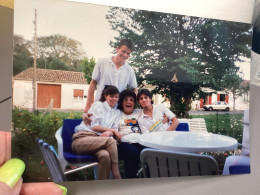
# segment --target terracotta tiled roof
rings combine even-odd
[[[84,73],[80,72],[76,72],[59,70],[41,69],[37,69],[36,72],[36,80],[39,81],[51,82],[64,83],[70,83],[85,84],[87,83],[85,78],[84,77]],[[33,80],[33,68],[29,68],[24,71],[14,76],[14,80]]]

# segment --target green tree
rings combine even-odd
[[[78,71],[83,72],[81,63],[85,56],[85,52],[80,42],[62,35],[52,35],[48,36],[38,37],[38,43],[37,68],[48,69],[53,69],[73,71]],[[25,40],[22,36],[18,35],[14,35],[14,39],[13,70],[13,76],[27,69],[28,68],[33,66],[33,41]]]
[[[232,94],[233,106],[233,111],[234,111],[236,106],[235,101],[236,103],[237,98],[243,94],[243,88],[241,84],[242,83],[242,79],[237,73],[237,69],[230,69],[225,71],[225,75],[223,77],[223,82],[225,82],[226,88],[227,89],[228,89],[227,93],[231,92],[230,93]]]
[[[85,78],[86,78],[88,83],[90,83],[90,82],[92,79],[92,74],[94,67],[96,63],[94,58],[88,59],[89,58],[84,58],[81,63],[82,68],[83,66],[83,71],[85,74]]]
[[[30,48],[30,44],[29,41],[25,40],[22,36],[18,35],[14,35],[14,40],[13,45],[14,43],[13,63],[13,75],[16,75],[21,72],[32,66],[33,60],[31,56],[31,53],[29,49]]]
[[[226,84],[222,83],[225,70],[231,67],[234,68],[234,61],[241,60],[241,56],[249,57],[250,53],[249,49],[250,39],[250,25],[241,24],[202,18],[162,13],[128,9],[112,7],[107,16],[108,21],[110,22],[111,28],[118,32],[119,36],[115,37],[115,41],[110,44],[114,46],[121,38],[129,38],[135,43],[136,49],[132,54],[131,61],[131,65],[135,67],[139,85],[144,81],[149,84],[155,86],[154,93],[158,93],[166,96],[170,101],[172,110],[179,116],[184,117],[188,117],[188,112],[190,109],[191,100],[197,95],[206,95],[203,91],[203,87],[207,87],[216,90],[224,89]]]
[[[37,61],[37,68],[47,69],[60,70],[70,70],[70,67],[68,66],[62,61],[58,58],[54,58],[51,57],[47,58],[38,58]]]
[[[38,37],[38,57],[41,58],[58,59],[63,62],[68,66],[69,66],[71,70],[77,69],[80,64],[80,61],[84,58],[85,54],[85,52],[83,48],[82,49],[82,44],[78,41],[71,38],[69,38],[63,35],[56,34],[54,35]]]

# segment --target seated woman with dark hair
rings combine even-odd
[[[92,119],[91,125],[87,125],[83,122],[79,125],[75,127],[75,132],[73,135],[72,150],[77,154],[92,154],[96,156],[99,164],[98,169],[98,178],[102,180],[105,179],[109,179],[110,169],[112,172],[114,179],[119,179],[121,178],[118,166],[118,156],[116,140],[112,138],[113,135],[116,139],[120,140],[121,136],[118,132],[118,123],[121,117],[120,111],[115,108],[117,104],[118,100],[119,92],[117,88],[113,86],[109,86],[103,90],[100,101],[93,103],[88,113],[92,113],[91,119]]]
[[[118,107],[121,111],[121,118],[119,122],[119,132],[122,136],[122,142],[118,146],[119,159],[124,160],[125,172],[126,178],[137,178],[137,173],[139,169],[140,159],[140,154],[142,150],[147,147],[140,145],[137,141],[139,135],[142,131],[139,126],[138,122],[142,113],[142,109],[134,109],[136,105],[137,100],[136,95],[133,91],[129,90],[125,90],[120,93]],[[162,123],[168,123],[168,117],[163,116]]]
[[[138,100],[141,107],[142,107],[143,111],[138,120],[142,133],[156,132],[159,131],[174,131],[179,124],[179,122],[174,113],[170,111],[167,107],[162,104],[158,105],[153,105],[151,92],[147,89],[141,89],[138,91],[137,100]],[[167,123],[163,123],[164,115],[169,118],[171,124]]]
[[[136,95],[133,91],[129,90],[125,90],[120,93],[118,107],[121,111],[121,118],[119,122],[119,132],[122,136],[122,139],[130,135],[137,133],[139,134],[141,132],[139,127],[138,124],[138,119],[142,112],[142,110],[138,109],[134,109],[136,104]],[[124,160],[125,172],[126,179],[127,178],[137,178],[137,173],[139,168],[140,158],[140,154],[141,152],[145,147],[137,143],[121,142],[118,146],[118,150],[119,158],[120,160]]]

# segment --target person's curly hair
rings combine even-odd
[[[129,89],[125,89],[127,90],[123,90],[120,94],[119,97],[118,106],[117,108],[122,111],[123,111],[123,102],[126,97],[133,97],[134,99],[135,104],[136,104],[136,100],[137,100],[135,92]]]

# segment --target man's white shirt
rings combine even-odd
[[[94,68],[92,75],[92,79],[96,81],[97,81],[97,89],[96,94],[95,101],[98,101],[105,86],[106,85],[112,85],[118,88],[119,92],[121,92],[128,87],[131,88],[137,88],[137,85],[135,73],[131,66],[126,62],[125,63],[125,64],[118,69],[117,68],[113,62],[112,57],[110,58],[103,58],[98,60]]]

